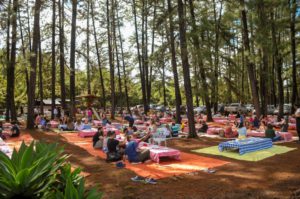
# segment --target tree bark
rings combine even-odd
[[[139,67],[140,76],[141,82],[142,96],[144,108],[144,110],[147,110],[147,102],[145,86],[145,79],[144,70],[143,70],[141,57],[140,50],[140,46],[138,34],[137,20],[136,7],[136,2],[135,0],[131,0],[133,1],[133,13],[134,17],[135,31],[135,36],[137,48],[138,57]]]
[[[9,74],[11,73],[10,70],[10,34],[11,14],[11,0],[9,0],[8,4],[7,17],[7,30],[6,35],[7,33],[6,50],[6,55],[7,73],[7,79],[6,96],[6,113],[5,117],[6,121],[9,121],[10,119],[10,111],[11,113],[10,106],[11,108],[10,101],[11,103],[10,99],[11,95],[10,97],[9,84]]]
[[[280,40],[279,38],[277,43],[277,38],[276,34],[277,30],[276,29],[275,20],[276,20],[274,12],[272,10],[271,14],[272,20],[272,28],[271,26],[272,34],[272,46],[274,50],[273,55],[275,60],[274,61],[274,68],[276,69],[278,82],[278,100],[279,106],[278,121],[281,121],[282,117],[283,117],[284,101],[283,82],[282,77],[282,57],[280,53],[279,52],[278,44]],[[272,91],[275,92],[275,90]]]
[[[43,59],[42,55],[41,40],[41,34],[39,30],[39,87],[40,103],[40,112],[43,116],[44,112],[43,99],[43,74],[42,76],[43,72]]]
[[[219,41],[221,16],[223,4],[221,1],[220,5],[220,13],[218,17],[217,15],[216,4],[215,0],[213,0],[214,14],[215,32],[214,52],[214,87],[212,97],[214,112],[215,114],[218,110],[218,93],[219,89],[218,85],[219,73]]]
[[[106,107],[106,100],[105,87],[103,78],[102,67],[101,61],[99,48],[98,43],[97,37],[95,24],[94,11],[93,9],[94,7],[93,1],[91,1],[91,11],[93,27],[94,33],[94,37],[96,49],[96,52],[98,64],[100,76],[101,89],[102,93],[102,105],[105,111]]]
[[[119,37],[121,52],[122,65],[123,71],[124,85],[126,101],[126,105],[128,113],[131,115],[131,111],[129,105],[128,89],[127,84],[127,80],[126,69],[124,55],[123,46],[123,42],[121,33],[120,24],[118,13],[118,9],[117,7],[116,13],[117,17],[118,31],[119,35],[118,35]]]
[[[8,102],[7,112],[9,112],[11,117],[10,116],[11,120],[16,120],[17,118],[16,110],[15,105],[15,97],[14,93],[15,81],[15,73],[16,57],[16,53],[17,33],[17,18],[18,4],[18,0],[13,0],[13,13],[10,13],[11,17],[12,29],[11,46],[10,57],[8,55],[8,60],[9,60],[8,64],[7,73],[7,97],[9,97],[5,100]],[[9,54],[9,50],[8,48],[8,52]],[[6,116],[8,116],[7,113]]]
[[[210,102],[208,91],[208,85],[206,81],[206,76],[202,59],[200,42],[198,36],[197,38],[197,34],[192,34],[192,37],[196,51],[197,55],[197,62],[200,74],[202,89],[203,89],[203,93],[204,101],[206,106],[207,114],[207,121],[212,121],[211,105]],[[192,32],[197,32],[197,29],[195,16],[194,9],[193,0],[189,0],[190,10],[191,17],[192,21]]]
[[[71,33],[70,60],[70,114],[71,118],[74,118],[75,114],[75,59],[76,41],[76,25],[77,7],[77,0],[72,0],[72,16]]]
[[[112,26],[113,34],[113,39],[115,48],[116,58],[117,73],[118,77],[119,94],[120,98],[123,98],[122,87],[122,83],[120,70],[120,66],[119,53],[117,41],[116,30],[116,13],[115,13],[117,8],[116,1],[113,1],[113,3],[114,3],[112,7],[113,7],[112,11],[113,21],[112,20],[113,28]],[[122,104],[123,103],[119,104],[121,107],[122,110]]]
[[[90,5],[89,0],[87,0],[87,32],[86,30],[87,41],[86,46],[87,44],[87,78],[88,92],[89,96],[91,93],[91,85],[90,68],[89,51],[90,51],[89,40],[89,19],[90,9]]]
[[[266,86],[269,81],[269,79],[267,73],[269,67],[268,65],[269,59],[268,61],[268,56],[269,52],[268,51],[268,47],[265,41],[262,41],[260,47],[261,45],[262,59],[262,70],[260,74],[260,85],[261,97],[261,113],[264,115],[268,114],[267,113],[267,99],[269,95],[269,94],[268,90]],[[260,39],[267,37],[269,32],[266,28],[267,24],[267,17],[265,13],[265,6],[264,1],[260,0],[257,0],[257,8],[259,21],[258,19],[258,27],[257,34],[260,35]]]
[[[113,54],[112,56],[113,52],[111,41],[111,36],[110,19],[111,15],[110,14],[109,4],[109,0],[106,1],[107,11],[107,28],[108,46],[109,59],[110,71],[110,75],[111,93],[111,119],[114,119],[115,111],[115,88],[114,75],[114,71]]]
[[[65,57],[64,49],[64,45],[65,41],[64,36],[64,5],[65,1],[63,0],[62,1],[62,3],[61,4],[61,0],[59,0],[59,40],[60,56],[59,61],[60,59],[60,86],[61,104],[63,109],[66,109],[66,98],[65,79],[65,60],[64,55]]]
[[[188,54],[186,38],[186,23],[185,25],[186,18],[184,12],[184,6],[182,0],[178,0],[178,10],[179,26],[179,30],[180,36],[179,34],[180,41],[181,57],[183,70],[184,82],[185,92],[186,98],[187,112],[189,128],[189,137],[193,138],[197,137],[197,133],[196,133],[194,117],[193,102],[193,98],[191,86],[190,75],[189,63],[188,58]]]
[[[25,61],[27,59],[26,54],[24,40],[23,31],[21,19],[20,13],[20,9],[18,7],[18,18],[20,30],[21,41],[22,47],[22,54]],[[29,77],[28,72],[27,65],[26,65],[24,70],[26,82],[26,93],[28,92],[29,82]]]
[[[56,73],[56,65],[55,60],[56,62],[55,42],[55,29],[56,24],[55,21],[56,7],[55,3],[56,4],[55,0],[52,0],[52,54],[52,64],[51,85],[51,119],[54,119],[54,109],[56,105],[55,102],[55,91]]]
[[[292,62],[292,108],[294,112],[294,110],[296,102],[298,105],[299,101],[298,91],[297,84],[297,71],[296,56],[297,52],[296,43],[296,36],[295,38],[296,30],[295,24],[296,22],[296,17],[297,7],[296,0],[292,0],[291,5],[289,5],[291,14],[289,15],[291,16],[290,23],[291,44]],[[298,73],[299,75],[299,70]],[[290,0],[289,1],[290,3]]]
[[[250,60],[249,56],[251,55],[250,49],[249,36],[248,29],[246,12],[245,8],[245,4],[244,0],[240,0],[241,8],[241,15],[242,27],[242,31],[243,43],[245,51],[245,62],[247,67],[249,78],[250,83],[251,87],[252,97],[253,102],[256,112],[256,114],[259,118],[261,114],[259,95],[258,96],[257,80],[255,74],[255,67],[254,63]]]
[[[176,51],[175,46],[174,27],[172,15],[172,9],[171,0],[167,0],[168,6],[169,24],[170,33],[169,31],[170,39],[170,43],[169,47],[171,54],[171,61],[173,74],[174,82],[175,95],[176,113],[176,123],[179,124],[181,123],[181,116],[180,112],[181,101],[181,97],[179,85],[178,74],[177,70]]]
[[[40,26],[40,14],[41,0],[36,0],[34,10],[35,10],[34,15],[33,39],[32,46],[32,54],[30,58],[31,65],[30,76],[29,86],[28,97],[28,107],[27,124],[27,128],[29,129],[33,129],[34,127],[34,110],[35,96],[36,76],[37,59],[38,51],[39,36]]]

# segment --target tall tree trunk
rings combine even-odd
[[[284,100],[283,84],[282,75],[282,57],[280,53],[279,52],[278,43],[280,43],[280,39],[278,39],[278,41],[277,43],[276,31],[277,33],[275,21],[276,19],[274,12],[272,10],[271,14],[272,20],[272,28],[271,26],[272,32],[272,47],[274,50],[274,68],[276,69],[278,82],[278,100],[279,106],[278,121],[281,121],[282,116],[283,118]],[[279,38],[280,38],[280,32],[279,34]],[[272,91],[275,92],[275,90]]]
[[[87,44],[86,42],[87,46],[87,77],[88,93],[90,96],[91,92],[91,84],[90,69],[89,50],[90,52],[89,41],[89,20],[90,16],[89,18],[90,10],[90,4],[89,0],[87,0],[87,30],[86,34],[87,38]]]
[[[40,112],[43,116],[44,112],[43,99],[43,74],[42,76],[43,72],[43,59],[42,55],[41,40],[41,35],[39,30],[39,87],[40,103]]]
[[[52,0],[52,64],[51,85],[51,119],[54,119],[54,109],[56,105],[55,104],[55,91],[56,73],[56,66],[55,59],[56,61],[55,43],[55,30],[56,26],[55,19],[56,7],[55,3],[56,4],[55,0]]]
[[[135,31],[135,36],[137,48],[138,57],[139,67],[140,77],[141,81],[142,95],[143,100],[144,110],[147,110],[147,102],[145,86],[145,79],[144,72],[142,67],[142,63],[140,51],[140,46],[138,32],[137,18],[136,9],[136,4],[135,0],[131,0],[133,1],[133,13],[134,17]]]
[[[221,18],[221,16],[223,4],[221,1],[220,5],[219,16],[217,16],[216,4],[215,0],[213,0],[214,14],[215,32],[214,52],[214,87],[213,91],[214,91],[212,96],[213,100],[212,99],[213,103],[214,112],[216,113],[218,110],[218,101],[219,89],[218,85],[219,73],[219,33]]]
[[[30,78],[28,96],[28,107],[27,124],[27,128],[29,129],[33,129],[34,127],[34,108],[35,96],[36,76],[37,59],[38,51],[39,35],[40,27],[40,16],[41,0],[37,0],[35,1],[34,14],[34,22],[33,33],[32,52],[33,53],[30,59],[31,65],[30,74]]]
[[[70,115],[72,119],[75,115],[75,59],[76,41],[76,25],[77,7],[77,0],[72,0],[72,17],[71,32],[71,36],[70,55]]]
[[[27,12],[27,26],[28,36],[29,48],[30,52],[32,50],[31,39],[31,35],[30,22],[29,7],[29,0],[27,0],[27,7],[26,12],[27,10],[26,14]]]
[[[151,52],[151,56],[155,55],[154,54],[155,42],[154,44],[155,38],[156,16],[157,4],[157,0],[154,0],[154,7],[153,16],[152,33],[152,37]],[[152,61],[150,66],[149,73],[149,82],[147,86],[148,86],[147,89],[147,96],[151,96],[152,78],[152,74],[153,66],[155,62]],[[149,99],[148,103],[150,106],[151,101]]]
[[[18,4],[18,0],[13,0],[13,13],[11,13],[12,33],[11,42],[11,46],[10,57],[9,66],[7,69],[7,96],[10,97],[5,100],[10,101],[8,104],[9,104],[8,109],[11,115],[11,120],[16,120],[17,118],[16,110],[15,105],[14,89],[15,85],[15,74],[16,56],[16,52],[17,32],[17,18]]]
[[[261,103],[262,107],[261,112],[263,115],[267,114],[267,99],[269,95],[268,88],[267,90],[266,86],[269,81],[269,79],[267,73],[269,67],[268,64],[269,60],[268,59],[268,47],[263,40],[261,44],[262,58],[262,70],[260,74],[260,86],[261,84],[260,90],[262,95],[261,96]],[[265,6],[264,1],[260,0],[257,0],[257,4],[258,16],[259,20],[258,21],[258,27],[257,34],[261,36],[260,37],[261,39],[267,37],[268,37],[269,30],[266,28],[267,24],[267,17],[265,13]]]
[[[116,32],[116,24],[115,20],[116,16],[116,12],[117,6],[116,1],[112,1],[114,2],[113,7],[112,13],[113,19],[112,23],[113,25],[112,29],[113,31],[113,37],[115,49],[116,57],[116,61],[118,77],[119,94],[120,98],[123,98],[122,87],[122,83],[120,69],[119,52],[118,48]],[[122,104],[123,103],[119,104],[121,107],[122,109]]]
[[[106,1],[107,11],[107,31],[108,43],[109,59],[110,71],[110,75],[111,93],[111,119],[114,119],[115,111],[115,89],[114,74],[114,70],[113,55],[113,51],[111,41],[112,41],[111,36],[110,19],[111,15],[110,14],[109,4],[109,0]]]
[[[11,93],[9,89],[10,88],[9,85],[10,84],[9,79],[10,78],[9,76],[11,72],[10,65],[10,33],[11,13],[11,0],[9,0],[8,5],[7,16],[7,33],[6,50],[6,55],[7,73],[7,80],[6,97],[6,114],[5,118],[7,122],[8,121],[10,120],[11,110],[10,111],[11,104],[10,106],[11,102],[10,100],[11,96],[10,95]]]
[[[127,80],[126,69],[124,56],[123,45],[122,34],[121,36],[120,22],[118,14],[118,8],[117,6],[116,14],[117,18],[118,30],[118,34],[120,43],[121,53],[122,65],[123,71],[124,85],[125,91],[126,105],[128,113],[131,115],[131,111],[129,105],[128,89],[127,84]]]
[[[149,68],[148,51],[148,11],[148,0],[143,0],[145,1],[144,14],[145,18],[145,22],[144,31],[143,31],[145,35],[144,37],[145,41],[144,50],[144,56],[143,54],[144,59],[144,63],[145,79],[146,83],[145,87],[147,99],[147,108],[145,112],[147,112],[149,111],[149,107],[151,99],[151,95],[148,95],[147,87],[148,89],[149,87],[150,82],[149,73]]]
[[[206,76],[202,59],[200,42],[198,37],[197,34],[192,34],[192,37],[196,51],[197,55],[197,62],[199,69],[201,80],[201,85],[202,85],[204,101],[206,106],[207,112],[207,121],[212,121],[211,105],[210,103],[208,89],[209,88],[207,83],[206,80]],[[191,18],[192,20],[192,32],[195,33],[197,32],[197,29],[195,16],[194,9],[193,0],[189,0]]]
[[[244,0],[240,0],[241,8],[241,15],[242,27],[242,31],[243,43],[245,51],[245,62],[247,67],[249,78],[250,83],[251,87],[252,97],[253,102],[256,112],[256,114],[259,118],[261,114],[259,95],[258,96],[257,80],[255,74],[255,67],[254,63],[250,60],[249,56],[251,55],[250,49],[249,36],[248,29],[246,12],[245,8],[245,4]]]
[[[187,112],[189,128],[189,137],[193,138],[197,137],[197,133],[196,133],[194,117],[193,102],[193,98],[191,86],[190,75],[189,63],[188,58],[188,54],[186,38],[186,23],[185,25],[186,18],[184,12],[184,5],[182,1],[183,0],[178,0],[178,11],[179,25],[180,41],[181,57],[183,70],[184,82],[185,92],[186,98]]]
[[[168,6],[169,23],[169,27],[170,31],[169,30],[170,40],[170,45],[171,59],[172,68],[174,80],[175,97],[176,111],[176,123],[180,124],[181,122],[180,108],[181,104],[181,97],[179,85],[178,75],[177,68],[176,53],[175,42],[174,31],[174,27],[172,15],[172,9],[171,0],[167,0]]]
[[[290,24],[291,44],[292,62],[292,108],[293,110],[291,111],[294,111],[295,104],[300,102],[299,100],[297,84],[297,71],[296,56],[297,52],[296,43],[296,36],[295,38],[296,30],[295,26],[296,20],[297,5],[296,0],[290,0],[289,1],[289,5],[291,14],[290,12],[290,17],[291,15]],[[299,75],[299,71],[298,69],[298,73]]]
[[[94,33],[94,37],[96,49],[97,58],[98,64],[100,75],[100,79],[102,94],[102,106],[104,107],[104,111],[106,108],[106,100],[105,87],[103,77],[102,70],[102,66],[100,56],[100,52],[99,50],[97,37],[95,24],[94,9],[93,11],[94,5],[92,0],[91,3],[91,11],[93,27]]]
[[[64,55],[65,57],[64,49],[64,45],[65,41],[64,36],[64,5],[65,1],[63,0],[59,0],[59,39],[60,55],[60,59],[59,57],[60,63],[60,86],[61,104],[63,109],[66,109],[66,97],[65,80],[65,60]]]
[[[20,13],[20,9],[18,7],[18,18],[20,30],[21,41],[22,47],[22,54],[25,61],[27,59],[26,54],[25,46],[24,41],[23,31],[21,19]],[[26,93],[28,92],[29,82],[29,77],[28,72],[27,65],[26,65],[24,70],[26,82]]]

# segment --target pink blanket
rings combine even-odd
[[[83,138],[88,137],[93,137],[97,132],[97,130],[95,129],[90,129],[86,130],[81,130],[78,134],[78,136]]]

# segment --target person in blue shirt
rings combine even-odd
[[[150,159],[150,152],[148,149],[140,150],[138,148],[139,143],[149,138],[150,134],[148,134],[138,141],[137,142],[136,135],[137,134],[135,134],[127,136],[127,140],[128,142],[125,149],[125,153],[127,156],[129,162],[132,163],[137,163],[141,162],[143,163],[148,160]]]

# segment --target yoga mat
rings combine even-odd
[[[258,161],[274,156],[274,155],[283,154],[296,149],[297,148],[292,148],[284,146],[273,145],[271,148],[253,152],[248,153],[241,155],[236,151],[226,151],[220,152],[218,148],[218,146],[214,146],[206,148],[194,150],[192,150],[193,152],[214,155],[222,156],[234,159],[246,161]]]
[[[171,159],[165,159],[159,164],[152,162],[141,164],[131,164],[127,161],[125,162],[126,168],[136,173],[137,175],[145,177],[151,177],[157,179],[159,179],[192,172],[204,170],[210,168],[214,168],[229,163],[229,162],[216,159],[212,158],[205,157],[193,154],[181,152],[180,161],[175,160]],[[67,141],[73,144],[82,148],[92,155],[94,156],[98,156],[103,159],[106,159],[106,155],[103,151],[99,150],[95,150],[92,146],[92,138],[82,138],[77,136],[77,135],[65,133],[66,134],[59,134],[68,140]]]

